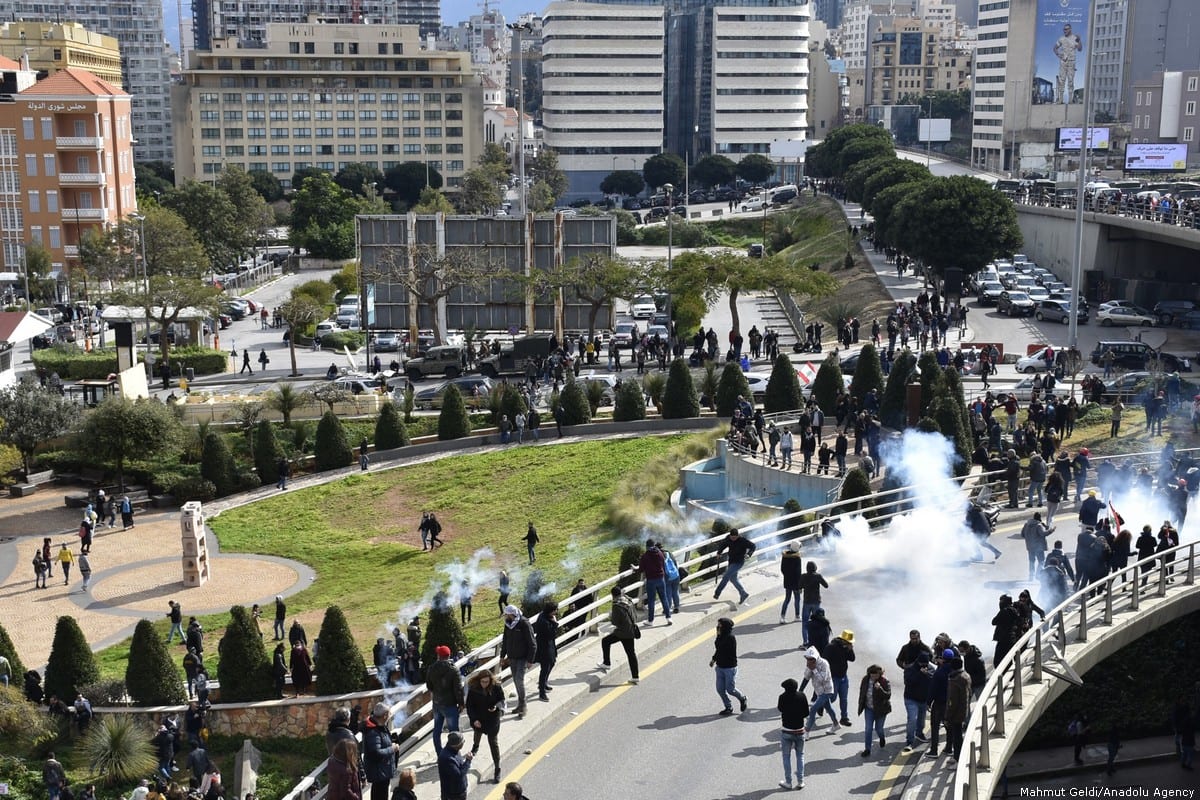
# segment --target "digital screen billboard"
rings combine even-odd
[[[1187,158],[1188,148],[1187,144],[1167,143],[1147,143],[1137,144],[1129,143],[1126,148],[1125,171],[1184,172],[1187,168]]]
[[[1062,151],[1080,151],[1082,138],[1082,127],[1061,127],[1057,129],[1056,149]],[[1088,127],[1089,150],[1107,151],[1110,146],[1109,128],[1101,127]]]
[[[1065,104],[1082,103],[1088,42],[1082,40],[1086,32],[1091,0],[1037,0],[1037,12],[1034,49],[1034,83],[1033,102],[1037,104]]]

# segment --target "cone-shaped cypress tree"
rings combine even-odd
[[[716,399],[717,415],[723,417],[731,417],[739,399],[751,395],[749,385],[737,362],[730,361],[724,365],[717,388]]]
[[[840,501],[853,501],[863,497],[869,497],[872,491],[868,477],[861,468],[856,467],[848,471],[842,486]],[[840,510],[844,511],[859,510],[862,502],[853,502],[843,506]]]
[[[257,474],[260,481],[265,485],[277,483],[278,478],[278,471],[277,464],[281,454],[272,423],[266,420],[261,420],[256,427],[254,457]]]
[[[851,395],[859,400],[863,401],[871,389],[875,389],[878,395],[882,393],[884,387],[884,383],[881,365],[878,353],[873,343],[866,343],[859,354],[850,390]]]
[[[880,406],[880,421],[884,425],[897,430],[903,430],[906,422],[906,402],[907,386],[917,360],[908,349],[896,355],[885,387]]]
[[[26,671],[27,671],[3,625],[0,625],[0,654],[6,657],[9,661],[12,672],[13,686],[20,686],[19,682]]]
[[[952,442],[957,457],[954,466],[955,475],[965,475],[970,467],[972,452],[972,438],[967,429],[962,428],[962,417],[959,408],[962,404],[944,393],[935,399],[929,413],[937,423],[941,433]]]
[[[407,446],[410,442],[406,428],[396,407],[391,401],[384,403],[376,423],[374,440],[377,452]]]
[[[569,376],[565,385],[559,396],[559,402],[563,411],[562,425],[575,425],[586,424],[591,421],[591,408],[582,384],[575,380],[573,376]]]
[[[795,410],[799,408],[802,402],[802,392],[794,367],[787,355],[780,353],[775,359],[765,392],[763,406],[766,413]]]
[[[432,606],[428,614],[428,622],[421,646],[421,663],[426,666],[436,660],[435,648],[440,645],[448,646],[453,654],[461,650],[466,651],[470,649],[469,643],[459,624],[457,609],[452,604],[448,595],[444,592],[439,592],[434,596]]]
[[[70,616],[60,616],[57,621],[52,647],[47,666],[44,683],[47,698],[54,695],[68,704],[74,701],[80,687],[96,682],[99,678],[99,671],[89,644],[74,618]]]
[[[441,409],[438,420],[438,438],[443,441],[462,438],[470,434],[470,420],[461,394],[456,384],[450,384],[443,392]]]
[[[218,497],[226,496],[237,489],[237,475],[236,466],[232,455],[222,436],[214,431],[210,431],[204,436],[201,458],[201,476],[211,482],[216,489]]]
[[[826,415],[832,415],[835,409],[838,393],[843,391],[844,381],[837,352],[830,352],[823,361],[813,381],[811,396]]]
[[[937,361],[936,354],[932,351],[924,351],[918,361],[918,367],[920,371],[921,397],[920,414],[928,416],[930,407],[934,400],[944,389],[943,371]]]
[[[140,620],[136,627],[131,644],[125,676],[125,682],[128,693],[136,704],[148,706],[182,704],[186,699],[185,690],[177,668],[173,662],[164,641],[149,620]]]
[[[314,454],[317,471],[323,471],[345,467],[354,463],[355,457],[344,428],[339,418],[331,411],[327,410],[322,416],[318,424],[314,442]]]
[[[244,702],[268,699],[274,696],[270,662],[258,629],[246,608],[239,605],[230,608],[231,617],[219,645],[221,657],[218,668],[218,677],[220,684],[220,697],[223,702]]]
[[[627,380],[622,382],[616,394],[613,416],[614,421],[626,421],[641,420],[646,418],[646,406],[641,384],[634,380]]]
[[[663,419],[677,419],[698,417],[700,413],[699,402],[694,381],[687,362],[684,358],[677,358],[671,363],[664,395],[662,414]]]
[[[362,654],[354,640],[344,614],[338,606],[329,606],[326,611],[320,630],[315,666],[316,674],[316,694],[321,695],[345,694],[362,690],[365,676],[365,664]]]

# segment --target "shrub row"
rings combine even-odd
[[[35,366],[49,373],[57,373],[62,380],[103,379],[117,371],[117,358],[115,349],[98,349],[88,352],[72,347],[55,347],[34,352],[33,359]],[[174,374],[181,374],[182,368],[191,367],[199,376],[224,372],[227,368],[229,355],[225,352],[197,346],[173,348],[170,358]],[[139,362],[144,361],[144,354],[138,353]]]

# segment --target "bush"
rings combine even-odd
[[[878,353],[873,343],[866,343],[861,350],[851,383],[850,392],[851,396],[862,402],[872,389],[876,390],[877,396],[882,393],[884,385],[882,370]]]
[[[374,430],[374,442],[377,451],[390,450],[409,445],[410,441],[406,428],[394,403],[387,401],[383,405]]]
[[[340,419],[331,411],[327,411],[322,415],[316,430],[314,452],[317,471],[324,471],[349,466],[355,462],[354,453]]]
[[[916,427],[918,431],[925,433],[935,433],[939,434],[942,432],[936,420],[928,416],[922,416],[918,421]]]
[[[341,351],[344,347],[356,352],[363,347],[364,341],[362,333],[348,330],[336,330],[323,335],[321,341],[322,350]]]
[[[646,410],[645,399],[641,387],[635,380],[622,381],[617,391],[614,405],[613,416],[613,421],[629,421],[646,419]]]
[[[223,437],[211,429],[204,437],[201,458],[201,477],[212,483],[218,498],[233,493],[237,487],[237,468],[232,455]]]
[[[599,408],[603,403],[605,386],[601,383],[597,381],[586,382],[585,388],[585,392],[591,415],[595,416]]]
[[[47,373],[56,372],[63,380],[104,379],[117,372],[117,358],[115,349],[107,348],[87,352],[74,345],[59,345],[54,347],[33,352],[33,360],[36,367],[45,369]],[[182,367],[191,367],[200,375],[215,374],[226,372],[229,356],[226,352],[198,346],[172,348],[170,355],[174,375],[180,375]],[[144,354],[138,354],[139,361],[144,360]]]
[[[580,383],[575,380],[573,376],[568,376],[567,381],[559,397],[559,404],[562,409],[562,425],[575,425],[586,424],[591,421],[591,408]]]
[[[82,687],[78,690],[91,702],[93,706],[106,707],[128,705],[130,701],[130,697],[125,681],[118,679],[102,679]]]
[[[2,624],[0,624],[0,654],[8,659],[10,664],[14,681],[19,681],[27,670]]]
[[[716,394],[716,413],[722,417],[731,417],[740,399],[751,395],[748,383],[738,364],[733,361],[725,363],[722,371]]]
[[[802,508],[799,502],[793,498],[789,498],[783,506],[783,512],[786,514],[792,514],[800,512]]]
[[[506,383],[501,385],[498,395],[498,409],[499,415],[505,415],[515,424],[515,420],[518,414],[526,413],[528,409],[525,398],[515,385]],[[498,424],[500,418],[498,415],[496,419]]]
[[[211,481],[198,476],[187,476],[179,479],[170,489],[170,493],[180,504],[191,501],[206,502],[217,498],[217,488]]]
[[[338,606],[330,606],[326,610],[319,634],[320,646],[315,660],[316,682],[315,690],[317,695],[333,695],[362,691],[365,674],[365,666],[362,654],[354,640],[343,612]]]
[[[421,663],[425,665],[433,663],[436,659],[435,648],[440,645],[448,646],[452,653],[470,650],[470,644],[462,630],[458,620],[457,609],[445,592],[439,592],[434,595],[428,615],[428,622],[421,646]]]
[[[229,355],[224,351],[198,346],[187,346],[172,349],[169,356],[173,374],[177,376],[182,375],[185,368],[192,368],[197,375],[221,374],[227,370],[229,362]]]
[[[694,382],[687,361],[681,357],[671,362],[663,400],[662,419],[678,419],[698,417],[701,412]]]
[[[99,672],[90,646],[74,618],[70,616],[60,616],[57,621],[54,637],[44,679],[44,686],[47,698],[55,696],[67,703],[72,703],[80,688],[98,680]]]
[[[835,411],[838,394],[844,390],[844,378],[841,370],[837,351],[829,353],[823,361],[813,381],[811,396],[826,415],[832,415]]]
[[[97,720],[80,746],[79,751],[93,774],[98,776],[101,783],[111,786],[131,783],[156,771],[157,762],[151,741],[154,733],[142,726],[136,718],[127,714],[104,715]]]
[[[715,401],[717,389],[719,385],[719,376],[717,373],[717,366],[715,362],[711,360],[707,360],[704,365],[704,371],[700,381],[700,393],[705,401],[710,411],[715,411],[716,406]]]
[[[238,605],[230,609],[230,620],[219,643],[220,660],[218,670],[222,702],[245,702],[268,699],[274,697],[274,687],[270,670],[271,666],[259,630],[245,607]]]
[[[961,374],[951,365],[943,369],[943,378],[944,388],[943,395],[954,400],[960,412],[960,429],[967,433],[968,442],[972,442],[971,433],[971,427],[969,411],[965,402],[965,397]],[[970,461],[970,452],[966,459]]]
[[[332,304],[335,290],[333,285],[330,282],[322,280],[311,280],[303,283],[291,290],[293,295],[306,295],[316,301],[319,306],[328,306]]]
[[[661,412],[662,402],[666,384],[666,374],[661,371],[653,371],[644,376],[642,382],[642,388],[644,391],[643,403],[645,403],[645,397],[649,397],[650,401],[654,405],[655,409]]]
[[[24,747],[33,743],[36,739],[52,730],[51,720],[43,710],[26,699],[20,688],[21,684],[18,682],[7,687],[0,685],[0,743],[17,747]],[[0,773],[0,781],[5,777]]]
[[[642,545],[635,543],[631,543],[624,546],[620,553],[618,572],[623,573],[637,566],[639,563],[643,550]],[[638,574],[634,574],[623,577],[618,584],[623,588],[631,585],[637,582],[640,578]]]
[[[838,511],[845,512],[861,510],[862,504],[857,498],[868,497],[872,494],[869,478],[862,468],[855,467],[847,472],[839,498],[844,504]]]
[[[277,441],[272,423],[266,420],[260,420],[256,428],[255,437],[254,458],[257,474],[257,481],[263,485],[275,484],[278,480],[278,469],[277,464],[282,452]]]
[[[775,359],[765,392],[763,406],[766,413],[789,411],[799,409],[802,402],[802,393],[795,369],[787,355],[780,353]]]
[[[438,439],[443,441],[458,439],[468,436],[471,431],[470,420],[460,391],[455,384],[450,384],[443,393],[443,403],[438,419]]]
[[[910,351],[905,349],[895,357],[880,404],[880,420],[883,425],[901,431],[905,426],[906,420],[907,386],[917,360]]]
[[[162,637],[156,631],[152,622],[144,619],[137,623],[130,647],[125,676],[125,684],[129,695],[135,704],[146,706],[171,705],[185,703],[186,694],[177,668],[173,662]]]
[[[964,476],[969,470],[971,461],[973,442],[969,429],[963,427],[961,408],[963,404],[944,393],[935,399],[929,412],[937,424],[941,433],[949,439],[954,446],[957,457],[954,466],[955,475]]]
[[[935,351],[924,351],[918,359],[918,367],[920,371],[919,381],[921,386],[920,413],[928,416],[931,404],[944,387],[943,371],[938,363]]]

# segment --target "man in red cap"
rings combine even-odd
[[[452,661],[450,648],[444,645],[438,645],[435,649],[436,661],[427,668],[426,685],[430,692],[434,713],[433,740],[436,754],[440,756],[443,748],[442,741],[443,726],[447,731],[458,732],[460,715],[465,706],[464,688],[460,672]]]

